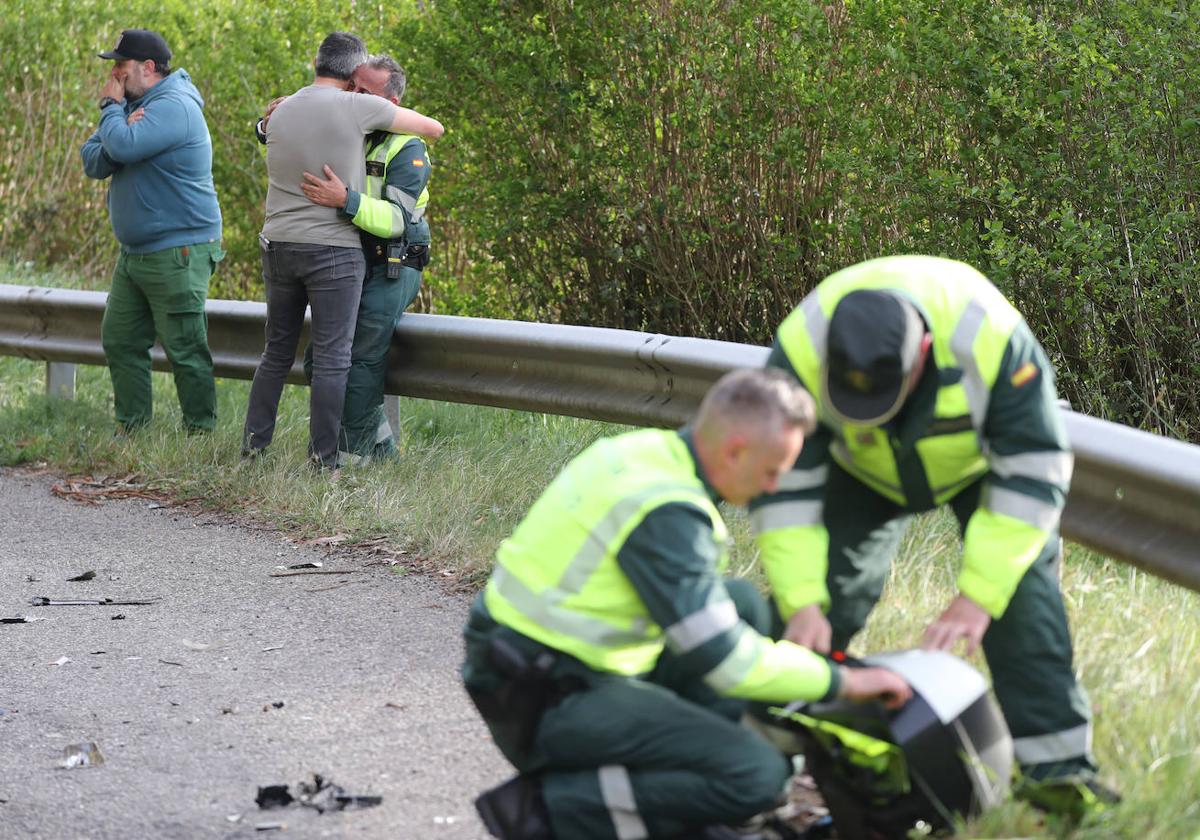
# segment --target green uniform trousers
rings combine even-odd
[[[1061,542],[1054,533],[1019,584],[1004,614],[990,623],[982,645],[993,679],[995,693],[1014,739],[1023,773],[1037,779],[1076,774],[1092,775],[1096,768],[1087,748],[1065,756],[1056,744],[1090,730],[1091,716],[1086,694],[1074,676],[1072,645],[1058,581]],[[833,463],[826,491],[824,516],[830,539],[827,585],[832,599],[828,617],[832,627],[834,649],[843,649],[863,626],[882,592],[891,564],[912,514],[864,485]],[[979,503],[982,481],[974,482],[949,502],[962,531]],[[1043,752],[1054,757],[1047,761],[1022,760],[1022,745],[1027,757]]]
[[[147,424],[152,417],[151,350],[157,336],[171,364],[185,427],[191,430],[212,430],[215,426],[215,386],[204,311],[210,277],[225,253],[219,243],[202,243],[143,254],[121,253],[115,267],[101,327],[101,338],[113,385],[116,420],[128,430]]]
[[[385,380],[391,343],[396,323],[415,299],[420,289],[422,272],[405,266],[399,278],[388,279],[386,263],[369,267],[363,284],[351,352],[351,361],[342,416],[340,450],[356,455],[388,458],[396,453],[394,433],[387,424],[383,406]],[[310,344],[305,353],[305,372],[311,379],[312,350]]]
[[[561,653],[552,673],[557,678],[577,680],[579,687],[544,713],[528,750],[512,742],[502,727],[487,721],[499,748],[521,773],[539,777],[556,840],[590,840],[689,837],[698,827],[739,823],[777,804],[790,776],[791,763],[757,733],[738,723],[747,704],[717,695],[694,675],[682,674],[679,660],[665,652],[654,671],[643,679],[598,672]],[[469,691],[492,691],[505,679],[487,662],[488,641],[497,633],[530,655],[546,648],[490,619],[480,599],[476,601],[466,632],[466,659],[462,671]],[[772,612],[753,585],[737,579],[726,583],[741,617],[761,632],[769,631]]]

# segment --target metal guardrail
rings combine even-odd
[[[686,421],[711,383],[730,368],[762,366],[768,350],[742,344],[596,328],[413,314],[404,316],[394,336],[387,385],[388,393],[429,399],[513,408],[641,425],[675,426]],[[1067,538],[1197,591],[1200,584],[1200,448],[1068,411],[1066,425],[1076,453],[1076,468],[1061,528]],[[99,338],[105,293],[0,285],[0,354],[57,362],[105,364]],[[265,304],[214,300],[208,302],[209,337],[217,376],[251,379],[262,348]],[[153,356],[155,369],[170,369],[157,345]],[[304,382],[299,363],[288,381]]]

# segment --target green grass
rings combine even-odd
[[[267,458],[243,464],[237,455],[249,384],[237,381],[218,382],[219,422],[215,434],[197,438],[184,435],[170,377],[154,374],[156,420],[134,438],[114,438],[110,386],[105,368],[79,367],[77,399],[70,402],[44,397],[44,364],[0,357],[0,465],[46,463],[67,472],[141,475],[146,483],[198,504],[283,528],[300,538],[345,534],[349,543],[384,537],[410,568],[442,574],[472,588],[484,580],[495,548],[565,461],[594,439],[622,427],[568,418],[412,400],[401,401],[403,457],[398,463],[344,471],[336,484],[306,466],[307,389],[286,387],[276,439]],[[975,837],[1200,838],[1200,596],[1069,544],[1062,581],[1076,641],[1077,669],[1089,691],[1097,720],[1095,749],[1107,779],[1124,791],[1126,803],[1104,818],[1071,831],[1017,803],[1009,803],[967,826],[963,834]],[[940,611],[952,593],[958,540],[951,516],[938,514],[921,518],[908,534],[882,602],[855,646],[858,652],[915,646],[925,623]],[[734,535],[733,572],[755,574],[754,556],[744,515],[729,514]]]

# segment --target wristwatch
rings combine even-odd
[[[102,110],[112,104],[121,104],[120,101],[110,96],[103,96],[98,103],[98,107]]]

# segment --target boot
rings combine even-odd
[[[535,777],[520,775],[482,794],[475,800],[475,807],[490,834],[502,840],[554,840],[547,810],[543,799],[540,780]]]

